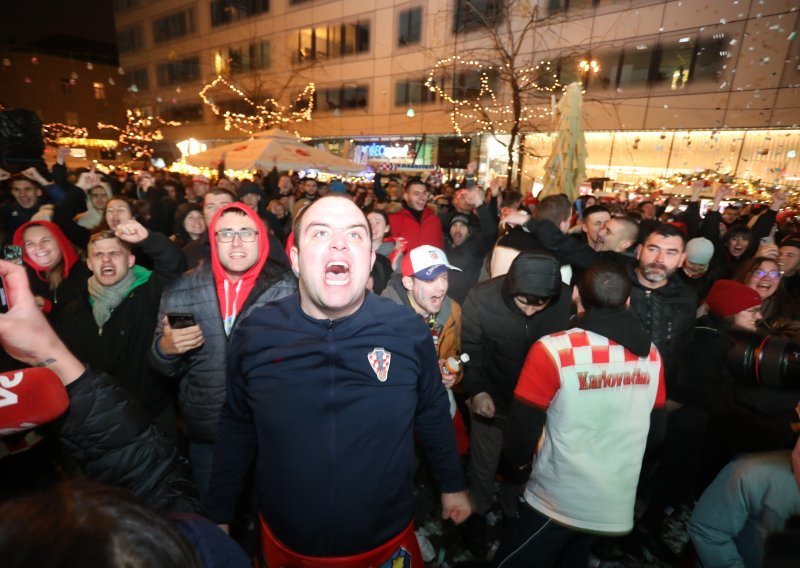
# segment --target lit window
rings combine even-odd
[[[93,82],[93,86],[94,98],[97,100],[105,100],[106,96],[105,95],[105,85],[100,82]]]

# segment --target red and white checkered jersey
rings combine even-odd
[[[663,406],[665,402],[662,358],[653,344],[647,356],[639,357],[619,344],[593,332],[576,328],[543,337],[534,345],[528,354],[515,391],[515,396],[525,402],[546,410],[547,418],[532,472],[525,490],[525,499],[535,509],[567,526],[605,533],[624,533],[632,530],[634,501],[653,408]]]

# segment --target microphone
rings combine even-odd
[[[65,412],[69,404],[68,395],[58,376],[50,369],[38,367],[0,373],[0,436],[3,436],[31,429],[55,419]]]

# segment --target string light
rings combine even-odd
[[[88,131],[86,128],[69,125],[62,123],[46,123],[42,125],[42,135],[45,143],[52,146],[56,146],[60,144],[65,145],[69,144],[59,142],[60,139],[67,138],[76,140],[80,140],[88,138]]]
[[[55,141],[58,146],[77,146],[87,148],[98,148],[108,150],[117,148],[119,143],[115,140],[95,139],[75,137],[58,137]]]
[[[464,58],[456,55],[438,61],[429,73],[425,86],[454,108],[449,115],[452,127],[459,136],[464,136],[464,132],[468,127],[471,133],[508,133],[515,127],[524,130],[527,125],[532,125],[552,115],[550,107],[536,105],[535,99],[564,90],[550,61],[544,61],[534,66],[517,68],[513,70],[514,81],[523,97],[519,117],[514,117],[514,111],[511,105],[500,102],[491,86],[492,76],[504,73],[501,68],[476,60]],[[479,75],[480,88],[475,97],[456,98],[455,93],[450,94],[444,86],[447,80],[437,81],[437,75],[448,71],[450,67],[461,67]]]
[[[290,125],[311,121],[314,107],[316,88],[314,83],[308,83],[295,99],[294,104],[290,106],[283,105],[273,98],[267,98],[258,104],[239,87],[220,76],[213,80],[207,84],[199,91],[199,95],[205,104],[209,105],[215,114],[224,118],[225,122],[225,130],[230,131],[233,127],[246,134],[251,135],[270,128],[277,127],[286,129]],[[223,111],[217,103],[208,95],[208,91],[220,85],[235,94],[252,107],[253,114],[236,113],[231,111]],[[299,133],[295,131],[296,136],[300,137]]]
[[[151,146],[152,142],[159,141],[164,139],[160,126],[180,126],[181,122],[171,121],[166,121],[157,116],[145,116],[140,111],[126,110],[127,122],[124,128],[120,128],[114,125],[98,122],[98,129],[112,129],[119,132],[118,142],[125,148],[129,149],[134,159],[148,158],[152,157],[153,151]]]

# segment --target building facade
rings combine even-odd
[[[216,87],[208,96],[221,110],[255,115],[255,105],[270,97],[289,109],[309,82],[316,88],[312,121],[290,126],[341,155],[364,161],[386,161],[411,168],[435,165],[462,165],[465,158],[481,156],[487,166],[501,172],[505,152],[488,133],[477,134],[479,120],[452,101],[481,100],[503,113],[511,98],[511,88],[497,73],[478,73],[474,64],[503,65],[492,43],[523,37],[511,67],[541,64],[537,84],[543,88],[526,103],[530,117],[521,130],[532,134],[526,145],[546,154],[548,138],[538,133],[553,129],[553,118],[548,115],[561,86],[579,80],[585,86],[584,125],[590,136],[590,174],[631,175],[652,175],[650,169],[714,168],[738,154],[739,171],[752,157],[745,152],[767,150],[765,166],[782,168],[784,177],[800,176],[797,157],[800,108],[800,39],[797,35],[800,0],[708,0],[702,3],[683,0],[360,0],[115,0],[117,36],[129,106],[184,124],[165,132],[173,141],[191,137],[212,143],[245,135],[225,130],[224,123],[198,95],[203,86],[222,74],[250,99],[230,89]],[[701,154],[710,162],[698,165],[672,154],[701,131],[693,140],[716,140],[720,151]],[[540,174],[540,160],[527,157],[522,166],[528,183]],[[439,67],[427,85],[431,71],[443,60],[454,63]]]

